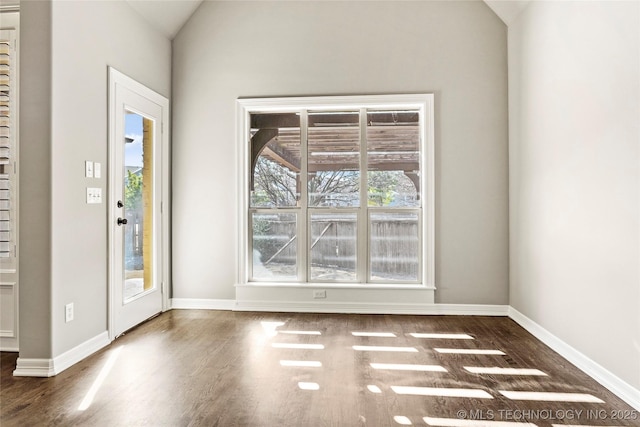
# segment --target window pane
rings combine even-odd
[[[351,112],[309,112],[308,143],[308,206],[313,207],[354,207],[359,206],[359,181],[360,177],[359,164],[360,137],[359,122],[359,114],[356,110]]]
[[[300,190],[300,116],[295,113],[257,113],[251,115],[251,129],[250,133],[251,159],[250,206],[255,207],[287,207],[296,206],[299,199]]]
[[[311,279],[319,281],[356,281],[357,225],[357,217],[355,213],[324,214],[311,214],[311,237],[310,241],[311,249]]]
[[[381,281],[418,281],[419,251],[419,237],[418,214],[414,212],[401,212],[397,213],[382,212],[370,214],[370,258],[371,280]]]
[[[297,278],[297,254],[296,247],[297,215],[293,213],[276,213],[270,214],[252,213],[253,267],[253,279],[268,280],[293,280]]]
[[[367,114],[367,128],[366,132],[368,172],[367,178],[368,188],[368,206],[403,207],[420,207],[419,190],[420,163],[419,159],[420,133],[419,112],[415,110],[392,111],[380,110],[369,110]]]
[[[153,151],[157,141],[154,132],[154,121],[137,113],[124,110],[125,132],[124,139],[122,181],[124,185],[124,206],[122,214],[127,220],[127,226],[123,228],[124,238],[124,278],[122,295],[125,302],[146,291],[156,288],[153,271],[154,245],[153,221],[154,217],[154,160]]]

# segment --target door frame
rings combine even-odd
[[[169,99],[150,89],[144,85],[109,66],[108,71],[108,153],[109,157],[108,176],[108,218],[107,222],[108,230],[108,333],[111,341],[115,340],[115,314],[116,310],[115,291],[115,285],[120,286],[116,270],[115,253],[116,249],[114,244],[116,228],[115,224],[116,218],[115,206],[117,199],[114,181],[117,171],[115,171],[116,159],[116,145],[122,136],[116,134],[116,117],[123,112],[117,111],[116,97],[117,87],[121,86],[160,106],[162,110],[160,129],[160,134],[156,141],[155,151],[161,154],[155,161],[160,169],[160,208],[159,217],[161,222],[160,229],[159,243],[160,253],[158,258],[161,264],[157,272],[162,296],[162,313],[170,309],[169,294],[171,276],[170,263],[170,151]]]

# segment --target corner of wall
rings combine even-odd
[[[20,112],[19,117],[20,139],[20,184],[19,221],[20,225],[19,248],[20,295],[19,304],[20,353],[29,358],[50,358],[52,353],[51,317],[51,156],[52,44],[52,9],[50,0],[21,3]]]

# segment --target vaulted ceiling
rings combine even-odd
[[[204,0],[126,0],[129,5],[154,27],[168,38],[172,40],[202,2]]]
[[[173,39],[179,31],[204,0],[126,0],[129,5],[154,27],[168,38]],[[530,2],[532,0],[484,0],[487,4],[508,26]]]
[[[503,21],[508,27],[526,7],[532,0],[483,0]]]

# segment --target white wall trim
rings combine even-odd
[[[2,329],[4,325],[0,325],[0,349],[4,349],[5,348],[3,340],[1,338],[10,338],[17,339],[18,315],[18,301],[17,282],[0,282],[0,289],[5,289],[10,290],[11,294],[11,300],[13,311],[11,318],[11,329]]]
[[[195,309],[218,310],[234,310],[236,305],[236,301],[231,299],[204,299],[182,298],[174,298],[170,300],[171,309]]]
[[[35,377],[50,377],[56,375],[53,366],[53,359],[27,359],[19,357],[16,363],[16,368],[13,373],[14,376]]]
[[[244,300],[238,301],[231,299],[208,299],[174,298],[170,300],[172,309],[194,309],[271,312],[328,313],[373,314],[404,314],[427,315],[465,315],[488,316],[507,316],[509,311],[508,305],[456,304],[417,304],[395,303],[365,303],[343,302],[317,302]]]
[[[52,359],[32,359],[18,358],[15,371],[13,373],[14,376],[40,377],[50,377],[56,375],[110,344],[108,332],[104,332],[88,340]]]
[[[603,386],[608,389],[635,409],[640,410],[640,391],[624,381],[608,370],[591,359],[556,336],[540,325],[512,307],[509,307],[508,315],[513,320],[534,336],[584,372]]]
[[[295,312],[306,313],[339,313],[362,314],[402,314],[425,315],[471,315],[494,316],[506,316],[508,312],[508,306],[504,305],[438,304],[379,303],[335,302],[311,302],[289,301],[259,301],[244,300],[236,302],[235,311]]]
[[[509,308],[508,305],[471,304],[433,304],[431,310],[432,312],[426,314],[441,315],[460,315],[483,316],[507,316]]]
[[[427,289],[435,288],[435,121],[434,93],[429,93],[416,94],[374,95],[261,98],[238,98],[236,104],[236,157],[238,174],[236,191],[239,212],[244,219],[250,211],[249,201],[250,147],[247,143],[250,137],[250,113],[255,112],[268,113],[291,112],[315,109],[345,111],[345,109],[376,108],[404,108],[419,109],[421,113],[421,137],[422,141],[421,152],[421,197],[424,204],[421,209],[420,225],[423,234],[421,253],[423,261],[418,282]],[[250,243],[249,221],[237,221],[238,250],[237,261],[237,283],[241,285],[249,284],[252,255]],[[306,148],[305,138],[302,138],[301,145],[302,154]],[[304,117],[300,123],[302,134],[305,132]],[[306,215],[306,206],[303,202],[301,215]],[[304,185],[301,199],[305,201]],[[307,260],[303,259],[300,264],[307,265]],[[298,277],[299,280],[305,281],[304,277]],[[306,175],[303,167],[302,176]],[[301,256],[306,256],[304,250]]]
[[[20,5],[18,4],[8,4],[6,5],[0,5],[0,13],[16,13],[20,12]]]

